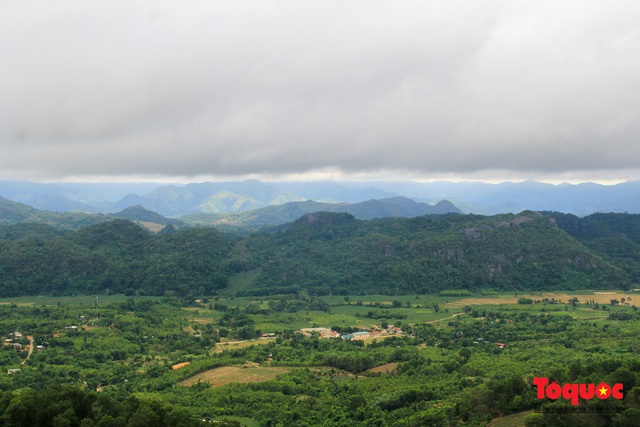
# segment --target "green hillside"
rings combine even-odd
[[[110,219],[104,215],[84,213],[79,212],[71,213],[59,213],[39,210],[27,205],[4,198],[0,196],[0,226],[15,224],[22,222],[34,222],[52,225],[58,227],[74,229],[101,222]]]
[[[280,205],[275,205],[247,211],[243,212],[236,212],[213,214],[208,214],[202,213],[185,215],[180,219],[189,224],[198,225],[214,226],[222,230],[235,230],[240,228],[248,230],[256,231],[262,228],[278,225],[291,222],[305,214],[321,211],[329,211],[335,204],[315,202],[313,201],[304,201],[302,202],[292,202]]]
[[[127,208],[121,211],[110,215],[117,218],[129,219],[133,221],[137,221],[154,223],[162,225],[171,225],[178,226],[182,225],[181,221],[174,219],[169,219],[155,212],[146,209],[138,204]]]
[[[551,213],[547,212],[546,215],[554,219],[558,226],[600,255],[609,262],[617,266],[624,271],[637,282],[640,278],[640,215],[634,214],[609,213],[603,214],[599,213],[580,218],[571,214]]]
[[[213,228],[184,230],[176,233],[152,235],[134,223],[128,220],[117,219],[112,221],[89,226],[74,232],[56,233],[51,229],[46,233],[30,224],[12,225],[8,232],[0,233],[0,296],[11,296],[49,294],[55,295],[79,293],[140,293],[150,295],[164,295],[168,292],[181,295],[188,295],[192,293],[210,294],[228,284],[228,275],[221,268],[230,247],[229,241]]]
[[[318,295],[432,293],[447,289],[545,290],[558,289],[629,288],[638,282],[637,271],[624,266],[627,254],[619,249],[636,243],[628,239],[613,237],[584,244],[558,227],[554,219],[533,212],[494,216],[454,215],[358,220],[349,214],[321,212],[304,215],[292,223],[241,238],[230,239],[211,227],[179,229],[168,233],[151,234],[129,220],[118,219],[88,226],[75,231],[65,231],[42,224],[23,223],[0,227],[0,297],[36,294],[137,293],[151,295],[172,294],[187,297],[221,292],[256,295],[305,292]]]
[[[306,215],[280,231],[270,234],[254,235],[237,244],[231,254],[232,264],[257,273],[250,292],[255,293],[291,292],[302,289],[317,294],[327,294],[435,292],[445,289],[470,289],[533,290],[630,287],[631,281],[628,275],[558,228],[549,218],[531,212],[519,215],[502,215],[491,217],[460,215],[360,221],[347,214],[322,213]]]
[[[434,205],[419,203],[404,197],[393,197],[377,200],[371,200],[353,204],[343,203],[325,203],[312,201],[292,202],[241,212],[230,212],[231,207],[225,207],[225,213],[211,214],[202,213],[186,215],[180,218],[189,224],[215,226],[222,230],[235,231],[256,231],[266,227],[270,227],[292,222],[303,215],[320,211],[349,213],[358,219],[371,219],[393,217],[412,217],[435,214],[462,213],[457,207],[450,202],[444,200]]]

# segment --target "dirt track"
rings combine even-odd
[[[556,293],[546,292],[542,293],[520,294],[509,296],[493,296],[484,298],[480,297],[467,298],[461,299],[444,304],[440,307],[447,308],[458,308],[466,306],[481,305],[516,304],[519,298],[529,298],[535,300],[541,300],[545,298],[560,300],[564,303],[568,303],[568,300],[575,297],[578,298],[580,304],[584,304],[586,300],[593,300],[597,303],[602,304],[609,304],[612,298],[620,300],[624,298],[633,304],[636,297],[640,302],[640,295],[621,291],[610,291],[608,292],[595,292],[592,294],[576,294]]]
[[[23,361],[22,360],[21,365],[24,365],[29,359],[33,351],[34,345],[34,337],[32,336],[27,336],[30,342],[29,347],[27,358]]]

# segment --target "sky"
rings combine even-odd
[[[640,1],[425,1],[311,1],[111,0],[107,2],[28,0],[16,2],[0,0],[0,179],[57,180],[201,180],[258,178],[276,180],[354,179],[469,180],[489,181],[535,179],[550,182],[618,182],[640,178]]]

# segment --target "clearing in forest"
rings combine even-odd
[[[267,381],[273,379],[279,375],[289,372],[291,369],[280,367],[246,367],[228,366],[213,369],[203,372],[178,383],[178,385],[185,386],[191,386],[199,382],[208,383],[213,387],[219,387],[233,383],[250,383]]]
[[[530,410],[497,418],[491,421],[489,425],[491,427],[521,427],[525,426],[524,422],[524,418],[534,412]]]
[[[398,366],[398,363],[392,362],[393,363],[389,363],[369,369],[368,372],[371,373],[390,373],[396,370]]]

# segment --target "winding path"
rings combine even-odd
[[[458,316],[465,314],[464,312],[459,312],[461,313],[456,313],[449,317],[444,318],[426,322],[423,322],[427,324],[435,323],[447,320],[453,319]]]
[[[27,336],[30,342],[29,347],[27,358],[23,361],[22,360],[21,365],[24,365],[29,359],[33,351],[34,343],[34,337],[32,336]]]

